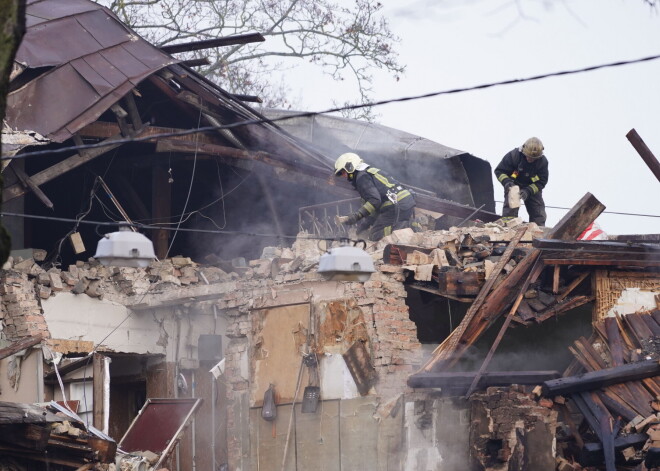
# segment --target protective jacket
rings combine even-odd
[[[549,175],[547,158],[543,156],[529,163],[521,151],[517,147],[505,155],[502,160],[496,168],[494,172],[499,182],[505,187],[507,182],[511,182],[523,188],[527,187],[531,190],[532,194],[537,194],[547,185]]]
[[[351,181],[359,193],[363,201],[362,206],[350,217],[356,221],[365,217],[373,216],[373,215],[395,205],[401,211],[412,209],[415,205],[415,201],[413,196],[409,190],[405,188],[397,181],[392,177],[383,171],[373,167],[368,167],[362,171],[356,171],[354,177]]]

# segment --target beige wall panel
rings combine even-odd
[[[316,413],[301,413],[302,404],[296,404],[296,446],[297,470],[340,471],[339,418],[339,401],[319,401]]]
[[[309,324],[309,304],[303,304],[256,311],[253,316],[255,324],[251,359],[254,373],[254,380],[251,386],[251,406],[261,406],[263,402],[263,396],[271,383],[275,386],[276,404],[291,403],[295,395],[298,376],[307,335],[307,328]],[[301,387],[297,398],[301,398],[303,386],[307,384],[307,368],[304,368]]]
[[[372,397],[359,398],[341,401],[340,406],[341,471],[360,471],[377,469],[378,457],[378,424],[374,416],[376,409],[376,398]]]
[[[261,471],[296,471],[295,454],[295,427],[291,432],[285,467],[282,469],[282,461],[287,437],[287,433],[291,411],[291,405],[277,406],[277,418],[273,421],[266,421],[261,416],[261,408],[255,409],[250,409],[250,427],[251,433],[250,442],[254,444],[252,448],[253,464],[253,469]]]
[[[0,361],[0,400],[10,402],[17,402],[30,403],[44,401],[39,396],[40,384],[44,380],[38,376],[44,370],[39,367],[41,360],[41,353],[31,348],[29,352],[22,356],[20,362],[20,376],[15,384],[17,384],[17,389],[15,390],[8,376],[8,372],[11,368],[10,364],[11,356]],[[19,363],[14,364],[19,366]]]

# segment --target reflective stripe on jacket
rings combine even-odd
[[[517,184],[522,188],[527,187],[535,194],[541,191],[547,184],[549,176],[548,167],[548,162],[547,157],[543,156],[529,163],[523,154],[517,147],[505,155],[494,171],[499,182],[504,186],[509,182]]]

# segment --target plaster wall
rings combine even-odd
[[[160,325],[157,320],[145,313],[138,315],[129,315],[130,311],[123,305],[109,301],[96,299],[83,295],[76,295],[69,293],[59,293],[58,295],[42,301],[42,306],[51,336],[55,339],[80,340],[92,341],[94,345],[102,344],[108,349],[118,352],[147,353],[166,353],[167,343],[162,342],[162,336],[153,335]]]
[[[122,353],[149,354],[164,354],[167,362],[183,358],[197,360],[197,343],[200,334],[224,333],[228,321],[220,315],[216,318],[206,310],[163,307],[152,310],[133,312],[125,306],[117,302],[64,292],[42,301],[43,312],[52,338],[57,339],[90,341],[95,346],[101,344],[100,352],[104,350]],[[226,336],[223,340],[223,350],[228,341]]]
[[[614,317],[617,313],[621,315],[629,314],[642,311],[653,310],[658,307],[658,301],[655,300],[660,297],[660,292],[649,291],[638,288],[628,288],[621,292],[621,294],[615,304],[607,313],[606,317]]]
[[[41,366],[42,362],[42,356],[39,348],[27,349],[23,355],[11,356],[0,361],[0,401],[15,402],[40,402],[44,401],[43,394],[42,380],[43,370]],[[16,382],[16,390],[14,387],[10,378],[10,372],[17,367],[20,369],[20,376]],[[19,363],[11,364],[13,358],[20,358]]]

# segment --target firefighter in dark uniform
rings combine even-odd
[[[355,212],[348,216],[337,216],[337,220],[340,224],[353,225],[366,218],[372,223],[369,229],[369,240],[376,241],[390,234],[395,230],[414,226],[412,220],[414,216],[415,200],[413,194],[387,173],[368,165],[355,153],[345,153],[338,158],[335,164],[335,175],[346,177],[353,185],[359,193],[363,201],[362,206]]]
[[[519,148],[514,149],[505,155],[494,171],[497,179],[504,186],[504,203],[502,217],[517,217],[519,208],[510,208],[508,202],[508,192],[516,184],[520,189],[520,198],[524,201],[530,220],[540,226],[544,226],[546,221],[545,204],[541,193],[548,181],[548,161],[543,152],[544,148],[542,142],[537,137],[531,137]]]

